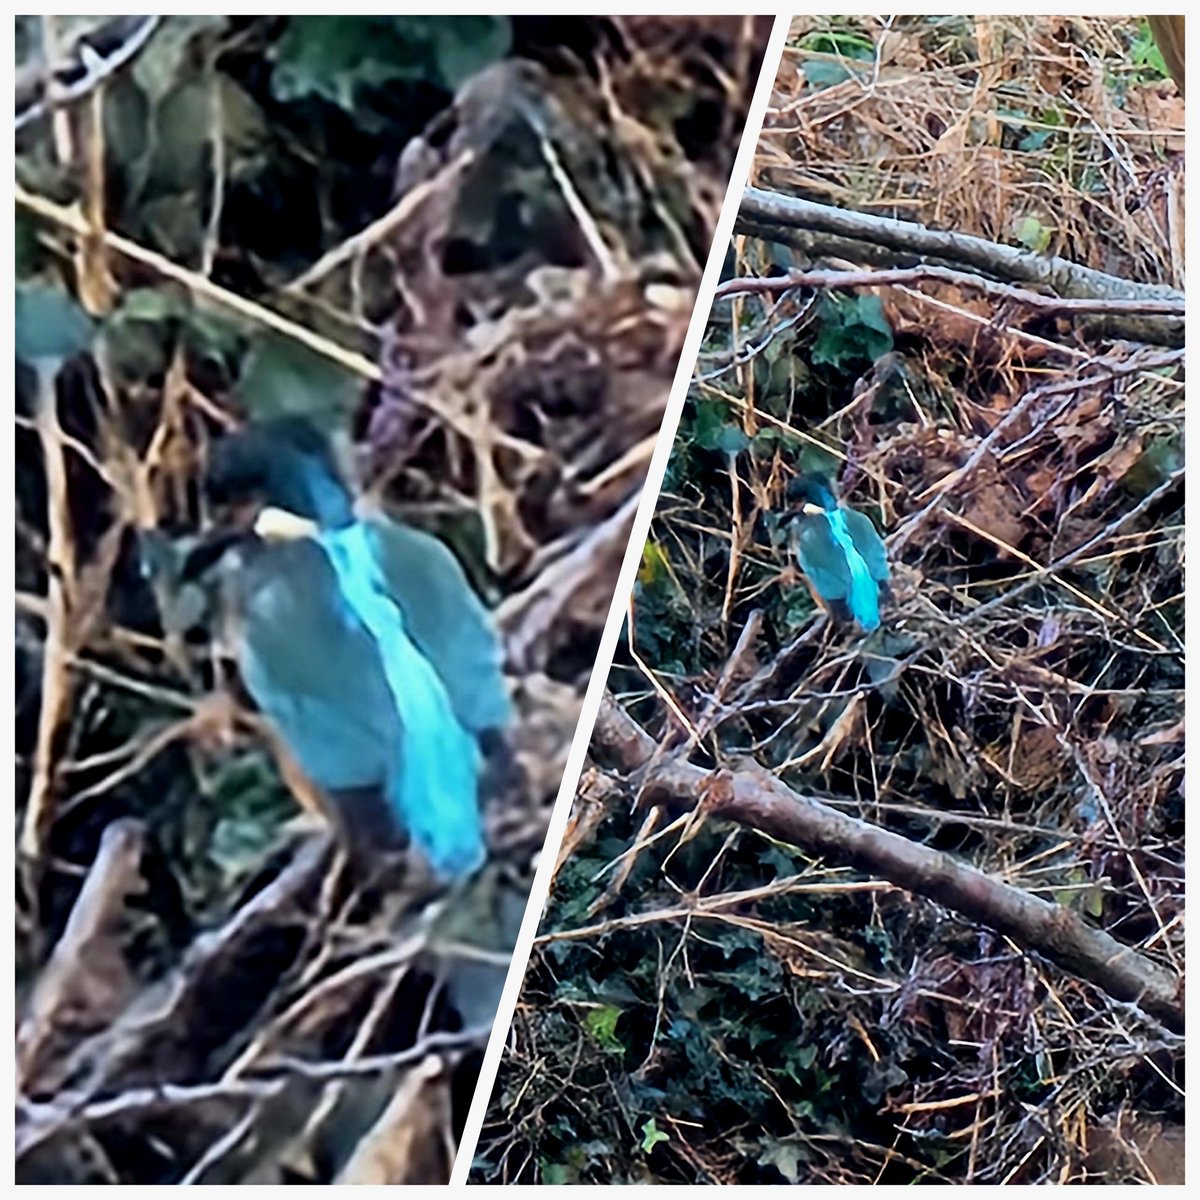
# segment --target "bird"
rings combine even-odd
[[[183,575],[195,577],[217,570],[231,626],[231,643],[245,688],[313,784],[329,797],[349,839],[358,846],[392,842],[407,835],[441,878],[459,879],[474,872],[486,858],[480,798],[485,746],[512,721],[512,706],[502,669],[502,649],[488,612],[452,552],[434,536],[378,513],[364,512],[340,475],[325,436],[304,420],[290,417],[250,425],[215,442],[206,473],[205,492],[215,506],[241,505],[251,524],[217,531],[192,551]]]
[[[838,615],[848,615],[868,634],[880,627],[882,600],[886,598],[890,574],[885,545],[870,518],[838,502],[829,480],[815,473],[796,477],[788,487],[788,498],[800,504],[786,516],[790,544],[817,603]]]

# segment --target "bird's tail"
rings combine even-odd
[[[474,736],[459,722],[442,679],[408,634],[401,611],[389,594],[363,527],[358,524],[324,534],[322,538],[341,581],[344,597],[379,646],[382,666],[403,731],[398,755],[386,787],[395,811],[438,875],[458,879],[472,872],[484,862],[485,848],[479,801],[480,750]]]
[[[880,623],[879,590],[875,581],[864,568],[861,576],[852,570],[852,582],[848,600],[852,615],[864,631],[870,632],[878,628]]]
[[[865,632],[871,632],[880,626],[879,593],[878,585],[862,555],[855,544],[847,526],[844,512],[839,510],[829,515],[829,523],[833,538],[844,554],[850,578],[850,584],[846,597],[846,602],[854,618]]]

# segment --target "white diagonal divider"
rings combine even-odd
[[[749,174],[791,18],[777,15],[768,41],[756,87],[747,113],[742,135],[678,365],[628,543],[538,865],[451,1176],[451,1187],[466,1184],[532,947],[548,892],[600,703],[609,674],[636,573],[653,516],[734,223]]]

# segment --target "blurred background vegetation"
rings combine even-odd
[[[17,830],[18,1176],[25,1182],[440,1181],[446,1177],[560,775],[771,21],[757,18],[256,17],[17,18],[16,803]],[[199,485],[211,443],[244,421],[300,413],[330,435],[353,478],[397,515],[447,539],[496,613],[520,719],[512,737],[517,778],[487,806],[492,863],[464,892],[448,895],[410,877],[383,886],[348,877],[329,845],[291,828],[297,806],[197,597],[186,597],[169,623],[145,574],[149,529],[169,548],[210,522]]]

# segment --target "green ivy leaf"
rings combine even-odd
[[[190,309],[186,296],[168,287],[152,288],[134,288],[124,294],[119,308],[113,315],[127,320],[158,321],[182,318]]]
[[[651,1118],[642,1125],[643,1139],[641,1144],[642,1152],[649,1154],[659,1142],[666,1142],[670,1140],[669,1135],[657,1129],[655,1118]]]
[[[572,1183],[577,1181],[577,1173],[565,1164],[551,1162],[543,1160],[540,1165],[541,1180],[544,1185],[563,1185]]]
[[[618,1053],[623,1052],[625,1048],[623,1044],[617,1037],[615,1032],[622,1010],[614,1005],[603,1005],[589,1009],[584,1022],[585,1028],[592,1038],[607,1051]]]
[[[852,77],[852,72],[841,63],[822,60],[814,60],[803,63],[803,72],[805,80],[813,91],[823,90],[837,85]]]
[[[695,444],[704,450],[714,450],[729,454],[736,454],[748,447],[751,440],[739,423],[726,419],[727,409],[722,405],[702,405],[703,412],[699,412],[695,430]]]
[[[750,438],[740,426],[731,423],[723,426],[718,434],[715,449],[730,454],[735,454],[745,449],[750,443]]]
[[[1164,80],[1170,76],[1161,52],[1151,32],[1147,22],[1143,20],[1139,25],[1138,33],[1130,48],[1130,61],[1136,67],[1148,68],[1148,74]]]
[[[441,79],[450,89],[456,90],[464,81],[507,54],[511,48],[511,29],[507,18],[487,16],[457,16],[452,18],[426,18],[435,49],[435,57]]]
[[[1133,495],[1140,498],[1162,485],[1168,478],[1182,467],[1184,460],[1183,447],[1177,434],[1172,433],[1153,437],[1146,444],[1140,457],[1121,478],[1120,484]]]
[[[798,1080],[803,1079],[803,1074],[811,1068],[817,1057],[817,1047],[812,1043],[793,1047],[789,1056],[788,1071]]]
[[[1047,129],[1034,129],[1025,133],[1018,142],[1018,149],[1024,152],[1031,153],[1042,149],[1054,135],[1055,131]]]
[[[802,1146],[793,1141],[780,1141],[763,1148],[760,1157],[761,1163],[774,1167],[790,1183],[799,1183],[801,1176],[801,1166],[807,1162],[808,1155]]]
[[[45,284],[28,284],[17,287],[15,299],[15,342],[17,356],[29,362],[40,360],[63,360],[88,348],[92,338],[94,324],[79,304],[62,288]]]
[[[511,46],[511,28],[507,18],[490,16],[460,17],[367,17],[314,16],[290,18],[288,27],[271,52],[276,64],[271,86],[278,99],[289,101],[317,95],[349,111],[353,109],[358,88],[380,86],[399,79],[423,80],[455,91],[465,79],[507,54]]]
[[[255,817],[238,816],[220,819],[214,829],[209,849],[209,856],[225,875],[234,877],[247,873],[261,864],[264,855],[273,841],[274,830]]]
[[[226,16],[206,15],[178,15],[164,20],[144,50],[133,63],[131,74],[147,97],[156,105],[173,88],[184,73],[193,42],[199,35],[224,28],[228,20]]]
[[[869,37],[854,30],[841,30],[819,31],[806,35],[799,43],[800,48],[813,53],[827,54],[863,62],[872,62],[875,56],[875,45]]]
[[[814,343],[811,360],[814,365],[828,365],[847,373],[857,363],[872,362],[893,349],[893,337],[879,298],[871,294],[849,296],[827,293],[822,298],[818,309],[819,333]]]
[[[196,196],[189,191],[162,195],[143,203],[139,216],[147,236],[155,246],[173,259],[191,261],[199,255],[203,242],[205,231],[203,215],[196,201]]]
[[[1016,239],[1023,245],[1035,253],[1045,253],[1049,246],[1052,231],[1035,218],[1027,215],[1018,222],[1015,232]]]

